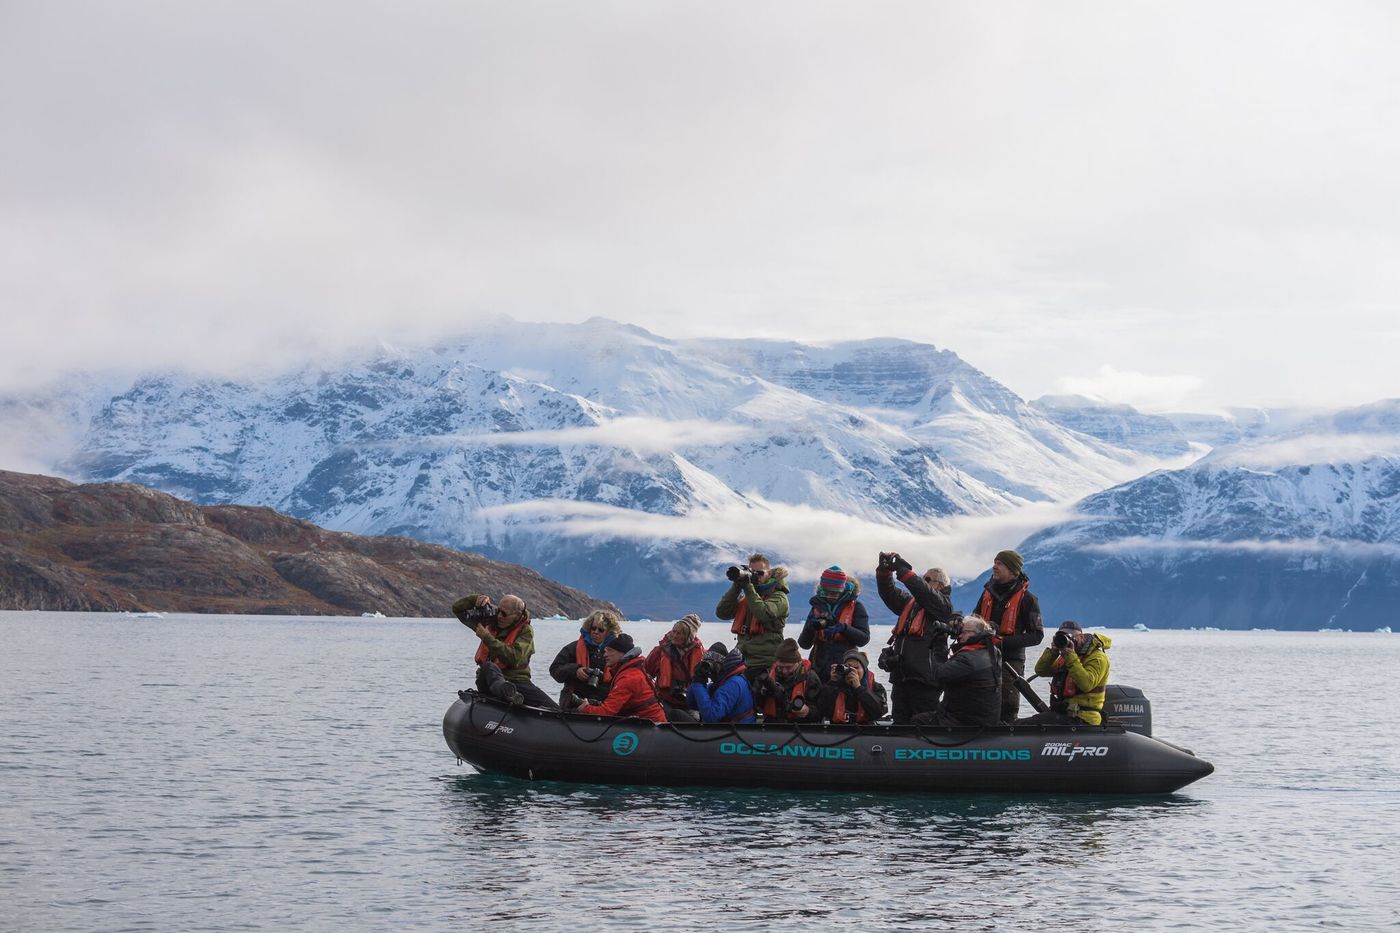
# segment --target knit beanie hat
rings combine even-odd
[[[630,634],[624,632],[617,635],[608,646],[612,649],[624,654],[630,652],[635,646],[634,640]]]
[[[859,661],[864,669],[869,670],[869,662],[866,654],[854,648],[845,652],[842,657],[842,663],[852,660]]]
[[[786,663],[799,662],[801,659],[800,649],[798,644],[793,638],[785,638],[781,643],[777,650],[776,657],[777,661]]]
[[[1000,562],[1015,575],[1019,575],[1022,571],[1024,564],[1023,558],[1017,551],[1008,549],[1001,551],[996,555],[995,560]]]
[[[822,572],[819,582],[819,588],[829,593],[836,594],[843,592],[847,581],[847,574],[838,566],[831,566]]]
[[[1082,633],[1082,629],[1079,623],[1073,620],[1066,620],[1060,624],[1059,631],[1065,631],[1077,633]]]
[[[717,642],[709,646],[708,653],[717,654],[723,656],[727,656],[729,652],[729,648],[722,642]]]
[[[701,625],[701,621],[697,614],[691,613],[682,617],[678,620],[677,624],[686,626],[692,635],[696,634]]]

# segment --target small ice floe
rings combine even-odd
[[[131,618],[142,619],[164,619],[164,613],[150,611],[144,612],[127,613]]]
[[[1320,633],[1342,633],[1344,630],[1340,628],[1321,628],[1317,631]]]
[[[1137,623],[1133,625],[1132,630],[1142,632],[1146,632],[1151,630],[1143,623]]]
[[[1377,633],[1389,634],[1393,634],[1392,630],[1390,626],[1384,626],[1373,630]]]
[[[376,611],[371,612],[361,612],[361,618],[387,618],[382,612]]]

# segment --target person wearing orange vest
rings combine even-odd
[[[499,607],[493,606],[487,595],[471,594],[454,602],[451,612],[465,625],[473,630],[481,641],[475,656],[477,690],[509,701],[508,692],[503,684],[513,687],[526,704],[547,709],[558,709],[558,705],[531,681],[530,659],[534,652],[534,640],[528,608],[524,600],[514,595],[505,595],[500,601]]]
[[[611,688],[602,704],[586,704],[578,708],[576,712],[593,715],[641,718],[664,724],[667,718],[652,682],[646,675],[640,649],[629,634],[622,633],[613,638],[604,650],[607,666],[611,674]]]
[[[1015,550],[1002,550],[994,559],[991,574],[974,612],[993,627],[995,644],[1001,652],[1004,661],[1020,675],[1025,675],[1025,648],[1040,644],[1044,639],[1040,607],[1037,599],[1029,589],[1029,579],[1022,571],[1024,564],[1022,557]],[[1013,677],[1002,677],[1001,692],[1001,722],[1010,723],[1016,721],[1021,697]]]
[[[779,646],[773,666],[759,678],[755,698],[766,722],[819,722],[822,717],[819,708],[821,685],[820,677],[812,671],[810,662],[801,658],[799,646],[795,640],[787,637]]]
[[[943,696],[937,711],[920,713],[911,720],[916,725],[961,726],[985,726],[998,724],[1000,714],[1000,686],[1003,674],[1000,657],[991,627],[976,615],[965,617],[959,624],[957,643],[950,657],[934,666],[934,678],[943,691]]]
[[[644,663],[644,669],[655,684],[669,721],[697,718],[688,707],[688,689],[694,670],[706,650],[697,635],[701,622],[698,616],[692,613],[681,618],[650,652]]]
[[[579,637],[573,642],[562,647],[550,665],[550,675],[562,686],[559,703],[566,708],[576,705],[579,700],[597,702],[605,698],[611,685],[612,676],[605,663],[604,650],[622,631],[618,614],[608,610],[595,610],[581,624]]]
[[[1052,645],[1044,649],[1034,668],[1036,675],[1050,678],[1051,711],[1017,720],[1021,723],[1048,722],[1082,723],[1101,726],[1103,708],[1110,671],[1110,661],[1106,652],[1112,643],[1107,635],[1083,632],[1078,622],[1068,620],[1063,622],[1052,640]]]
[[[841,664],[832,667],[829,680],[823,687],[821,698],[821,711],[824,718],[834,724],[860,724],[873,723],[885,714],[887,707],[885,688],[875,680],[869,670],[868,660],[865,654],[855,649],[849,649],[842,657]]]
[[[887,646],[879,655],[878,666],[890,674],[893,723],[906,724],[918,713],[936,711],[940,692],[933,675],[934,665],[948,658],[948,636],[958,631],[955,613],[945,590],[949,583],[947,574],[939,568],[930,568],[921,576],[915,573],[912,566],[897,553],[880,553],[876,576],[879,594],[886,607],[898,617]],[[909,592],[901,591],[895,583],[896,576]]]
[[[868,643],[870,636],[867,610],[859,600],[860,585],[858,580],[848,575],[838,566],[832,566],[822,572],[815,595],[810,600],[810,609],[798,642],[801,647],[811,649],[809,656],[813,669],[822,677],[826,677],[829,671],[848,649],[861,647]]]
[[[785,567],[770,568],[769,558],[760,553],[753,553],[744,567],[731,567],[727,573],[732,585],[716,605],[715,616],[722,621],[732,620],[731,633],[737,636],[737,648],[744,660],[751,682],[772,664],[789,615],[787,572]]]

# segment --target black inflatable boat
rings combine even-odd
[[[450,750],[478,769],[532,780],[659,785],[881,790],[938,793],[1160,794],[1173,792],[1212,773],[1214,767],[1186,750],[1143,734],[1141,722],[1110,722],[1106,726],[999,726],[975,728],[761,724],[751,725],[681,723],[658,725],[646,720],[608,718],[514,706],[465,690],[445,714],[443,729]],[[1147,708],[1130,697],[1123,704],[1130,716]]]

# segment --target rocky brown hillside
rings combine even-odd
[[[80,485],[52,477],[0,471],[0,609],[69,610],[114,610],[281,614],[356,614],[378,610],[388,616],[448,617],[453,599],[470,592],[522,595],[536,618],[557,613],[574,618],[609,604],[547,579],[527,568],[400,537],[368,537],[332,532],[266,508],[235,506],[201,507],[139,485],[114,483]]]

